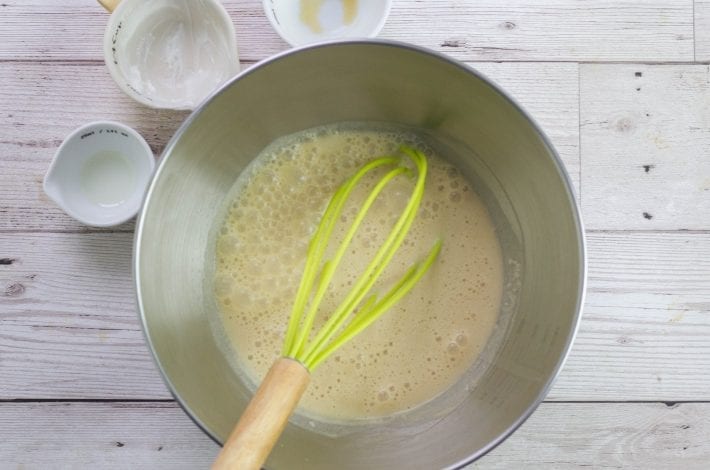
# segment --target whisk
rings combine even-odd
[[[337,189],[330,201],[308,246],[306,262],[286,332],[282,355],[272,366],[215,461],[212,469],[259,469],[273,448],[310,381],[310,373],[337,350],[373,323],[407,294],[432,266],[441,249],[441,241],[437,240],[425,259],[411,266],[389,291],[381,296],[370,293],[403,242],[415,218],[424,193],[427,174],[427,159],[421,151],[402,145],[398,155],[378,158],[367,163]],[[335,273],[358,229],[374,202],[390,182],[399,176],[416,177],[413,190],[404,209],[382,245],[345,297],[321,328],[313,334],[312,329],[321,304]],[[331,259],[323,260],[334,229],[340,218],[347,200],[360,181],[369,173],[379,168],[390,168],[370,191]],[[412,162],[413,168],[404,164],[406,158]]]

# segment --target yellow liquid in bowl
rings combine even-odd
[[[383,293],[416,261],[424,258],[437,238],[444,240],[440,257],[420,283],[401,302],[312,373],[312,381],[298,408],[300,413],[328,420],[354,420],[382,417],[409,410],[435,398],[456,383],[473,364],[486,343],[497,320],[502,295],[503,271],[501,248],[492,222],[485,206],[465,178],[453,166],[431,152],[414,135],[398,131],[382,131],[333,126],[320,128],[279,140],[269,146],[241,176],[229,196],[230,206],[217,240],[215,290],[223,328],[235,366],[255,387],[281,352],[285,331],[304,264],[307,244],[329,200],[338,186],[364,163],[379,156],[393,153],[404,142],[426,151],[430,167],[426,191],[416,220],[404,243],[377,285]],[[379,248],[402,211],[411,192],[411,181],[399,177],[384,191],[365,220],[338,272],[322,305],[323,316],[333,311]],[[332,246],[337,246],[369,188],[355,193],[342,221],[336,229]]]

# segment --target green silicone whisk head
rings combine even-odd
[[[387,293],[381,296],[371,293],[375,284],[385,270],[406,237],[416,216],[424,193],[427,174],[427,160],[423,153],[407,146],[401,146],[398,156],[387,156],[375,159],[364,165],[336,190],[309,244],[304,271],[294,303],[287,330],[282,355],[299,361],[311,372],[338,349],[373,323],[407,294],[432,266],[441,249],[441,241],[437,240],[425,259],[413,265]],[[414,187],[405,208],[380,248],[345,297],[319,331],[310,335],[321,302],[340,263],[365,216],[379,195],[391,181],[398,177],[408,177],[414,179]],[[346,202],[352,192],[365,175],[378,168],[391,168],[375,185],[368,195],[331,259],[323,260],[336,223],[340,218]],[[404,165],[404,158],[412,161],[414,169]]]

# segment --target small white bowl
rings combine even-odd
[[[144,139],[134,130],[122,124],[108,121],[89,123],[76,130],[66,138],[57,151],[44,179],[44,192],[69,215],[83,224],[98,227],[107,227],[124,223],[136,215],[140,208],[145,190],[150,180],[155,164],[153,153]]]
[[[122,0],[110,16],[104,37],[104,59],[113,79],[125,93],[140,103],[154,108],[184,110],[192,110],[205,98],[239,71],[239,64],[235,31],[230,17],[219,0],[150,0]]]
[[[320,0],[322,4],[319,10],[308,13],[301,9],[304,4],[301,0],[263,0],[265,13],[272,26],[281,37],[292,46],[298,46],[328,40],[347,38],[368,38],[375,37],[382,29],[389,14],[392,0],[350,0],[358,7],[350,18],[344,6],[349,0]],[[320,27],[321,31],[313,30],[313,25]],[[319,0],[309,0],[317,5]]]

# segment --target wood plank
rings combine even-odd
[[[136,399],[169,397],[147,353],[135,311],[129,264],[131,257],[131,235],[126,233],[60,234],[36,233],[32,234],[0,234],[0,259],[12,260],[0,265],[0,378],[0,399],[66,398],[77,399],[115,398]],[[549,396],[550,400],[710,400],[710,259],[705,255],[710,249],[710,234],[690,233],[590,233],[589,238],[589,290],[581,327],[570,358]]]
[[[710,281],[710,234],[673,233],[588,233],[589,272],[587,297],[580,330],[566,364],[548,397],[552,400],[710,400]]]
[[[146,347],[135,309],[134,289],[131,277],[132,233],[105,233],[87,235],[65,234],[0,234],[0,258],[5,260],[0,268],[0,399],[30,398],[124,398],[161,399],[170,398]]]
[[[435,0],[424,2],[411,0],[394,2],[392,14],[382,33],[383,38],[402,39],[452,55],[462,60],[626,61],[692,60],[692,3],[685,1],[645,0],[641,2],[630,0],[596,0],[592,2],[582,2],[574,0],[483,0]],[[422,12],[422,3],[426,4],[426,12]]]
[[[591,65],[580,67],[581,87],[582,208],[587,229],[616,230],[630,229],[649,230],[710,230],[710,153],[710,67],[706,65]]]
[[[9,62],[0,64],[0,130],[0,231],[14,230],[79,231],[88,229],[66,215],[45,196],[42,190],[42,180],[52,158],[63,138],[77,127],[92,120],[107,119],[122,122],[135,128],[145,137],[155,153],[159,154],[187,113],[153,110],[134,103],[113,85],[103,65],[82,64]],[[576,185],[579,180],[578,91],[578,68],[576,64],[518,63],[511,64],[477,63],[476,67],[504,86],[528,109],[550,136],[566,164]],[[117,229],[132,230],[130,223]]]
[[[705,436],[710,429],[707,418],[710,414],[710,404],[678,404],[670,406],[660,403],[633,403],[601,404],[547,403],[542,405],[516,433],[488,455],[467,469],[560,469],[577,468],[660,469],[681,468],[689,470],[705,469],[710,458],[710,444]]]
[[[710,0],[694,0],[695,6],[695,60],[699,62],[710,62]]]
[[[4,86],[0,89],[0,122],[3,127],[0,143],[33,148],[47,148],[54,151],[66,135],[80,125],[96,120],[113,119],[134,127],[148,140],[154,152],[159,153],[166,142],[188,113],[184,111],[157,110],[140,105],[122,93],[118,87],[112,82],[108,71],[103,65],[80,63],[35,62],[0,62],[0,78]]]
[[[0,403],[0,453],[3,468],[21,468],[32,469],[47,468],[68,470],[77,468],[114,469],[148,468],[153,469],[192,469],[207,468],[217,453],[218,446],[205,435],[174,402],[161,403]]]
[[[693,4],[687,0],[596,0],[592,2],[581,2],[577,0],[511,0],[504,2],[497,0],[399,0],[393,3],[392,12],[380,37],[408,41],[453,55],[462,60],[625,61],[693,61]],[[69,0],[59,3],[53,0],[5,0],[1,8],[5,26],[0,35],[0,60],[102,60],[101,43],[108,16],[93,0]],[[259,60],[289,47],[271,28],[263,13],[261,0],[224,0],[235,26],[241,60]]]
[[[46,468],[61,469],[84,468],[130,468],[179,469],[208,468],[219,447],[199,430],[175,403],[2,403],[0,407],[0,453],[6,468]],[[704,469],[710,457],[710,442],[706,439],[710,430],[710,403],[666,405],[655,403],[586,404],[564,403],[544,403],[520,429],[501,445],[468,469],[567,468],[587,467],[598,468],[667,468]]]

